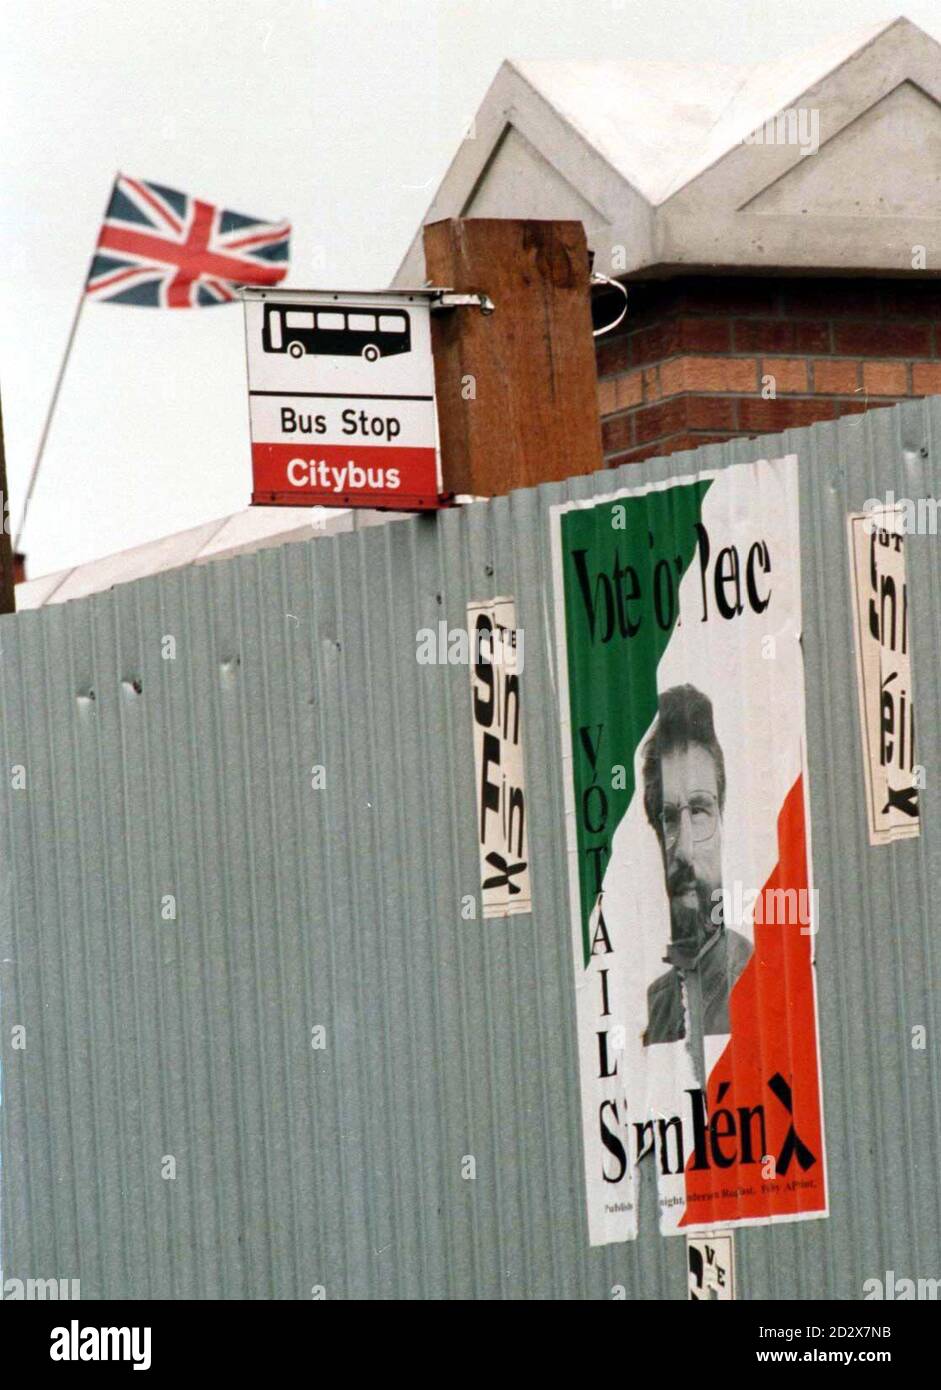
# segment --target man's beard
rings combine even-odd
[[[668,877],[667,884],[671,918],[671,941],[684,952],[696,953],[721,924],[713,920],[714,902],[712,892],[706,884],[698,878],[688,865],[675,866]],[[682,900],[692,888],[697,896],[695,906]]]

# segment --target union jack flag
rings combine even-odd
[[[216,207],[159,184],[118,175],[112,192],[86,286],[86,294],[97,300],[141,306],[179,308],[208,306],[235,300],[235,285],[273,286],[285,277],[288,267],[290,223],[272,223]]]

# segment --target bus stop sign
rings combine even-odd
[[[253,475],[252,504],[268,505],[360,507],[420,510],[441,506],[428,291],[376,292],[256,290],[243,288]]]

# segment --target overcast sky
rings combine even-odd
[[[388,284],[466,127],[503,58],[622,57],[740,63],[768,60],[812,45],[831,34],[895,16],[882,0],[455,0],[0,0],[0,197],[0,379],[13,516],[16,521],[56,373],[115,170],[166,184],[236,210],[294,222],[289,285],[374,288]],[[247,505],[251,489],[241,308],[235,306],[192,311],[159,311],[90,303],[85,306],[23,542],[33,577],[237,511]],[[904,9],[909,18],[941,39],[941,5],[917,1]]]

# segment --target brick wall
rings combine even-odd
[[[630,304],[626,321],[617,331],[596,341],[605,458],[612,466],[736,436],[752,436],[838,417],[915,396],[941,393],[941,282],[924,280],[704,278],[688,277],[629,285]],[[595,306],[596,324],[612,316],[613,299]]]

